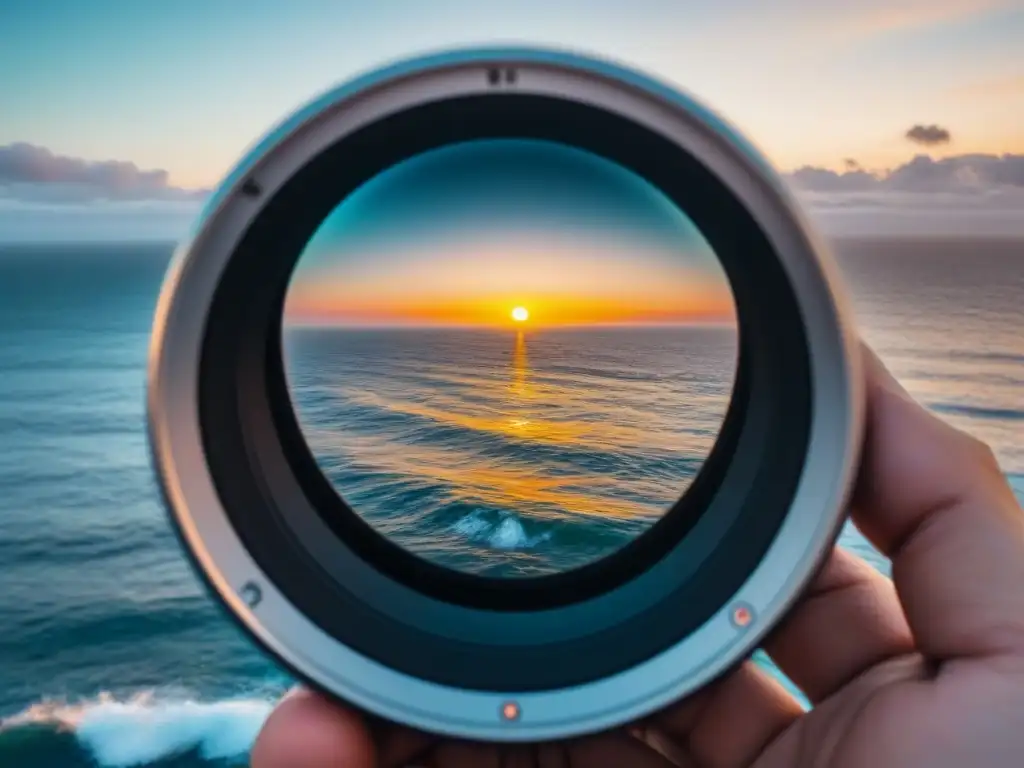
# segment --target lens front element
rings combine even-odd
[[[287,373],[299,422],[320,468],[349,506],[383,535],[423,558],[460,570],[497,577],[525,577],[564,571],[599,559],[643,534],[674,505],[703,465],[723,424],[735,375],[737,348],[735,307],[727,278],[708,244],[690,220],[649,182],[601,157],[558,143],[507,139],[458,143],[405,160],[368,181],[332,210],[303,251],[289,288],[283,330]]]

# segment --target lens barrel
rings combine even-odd
[[[182,543],[214,595],[255,640],[304,682],[378,716],[435,733],[489,741],[531,741],[575,736],[633,721],[694,692],[745,659],[797,598],[836,541],[859,457],[864,400],[858,343],[833,261],[768,163],[725,122],[691,98],[634,71],[607,62],[554,51],[501,49],[451,52],[405,61],[342,85],[294,114],[249,152],[215,192],[173,260],[159,299],[150,354],[148,406],[151,443],[159,483]],[[736,302],[739,350],[733,397],[719,438],[688,492],[651,530],[603,560],[567,572],[527,579],[501,580],[455,572],[415,556],[390,542],[352,512],[319,469],[299,427],[289,396],[283,361],[281,320],[288,284],[304,247],[329,212],[362,184],[406,159],[455,143],[490,138],[536,139],[570,145],[611,160],[653,184],[690,217],[721,261]]]

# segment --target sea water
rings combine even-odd
[[[144,429],[144,374],[151,318],[170,247],[159,245],[0,247],[0,766],[39,767],[241,764],[274,700],[292,681],[236,629],[198,584],[173,536],[152,479]],[[702,328],[685,337],[635,331],[629,345],[607,336],[535,332],[467,335],[458,343],[435,331],[285,334],[298,411],[323,467],[356,508],[384,530],[433,559],[471,568],[482,562],[522,574],[541,572],[612,550],[644,528],[687,483],[708,451],[728,397],[733,352],[728,331]],[[839,249],[864,334],[912,393],[945,418],[991,443],[1020,499],[1024,492],[1024,243],[966,241],[868,241],[840,243]],[[889,565],[850,527],[841,540],[884,572]],[[328,418],[348,426],[344,438],[331,433]],[[600,424],[601,441],[587,440],[587,425]],[[679,417],[679,402],[693,405]],[[343,367],[362,354],[360,366]]]

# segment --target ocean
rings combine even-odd
[[[728,407],[736,362],[736,335],[733,327],[687,327],[530,330],[290,328],[285,338],[286,366],[299,422],[323,471],[350,505],[383,534],[425,558],[464,571],[499,577],[542,575],[583,565],[618,549],[650,527],[681,496],[711,450]]]
[[[162,245],[0,246],[0,664],[0,766],[45,768],[240,765],[273,701],[292,681],[246,639],[203,591],[176,543],[152,480],[144,428],[144,375],[151,316],[171,247]],[[708,451],[727,402],[734,355],[729,331],[704,327],[682,335],[632,330],[629,344],[608,335],[550,332],[442,334],[436,331],[288,331],[286,349],[298,414],[322,466],[358,511],[386,533],[429,558],[461,567],[528,575],[600,556],[645,528],[684,487]],[[989,441],[1022,501],[1024,488],[1024,242],[965,240],[941,241],[842,241],[837,246],[864,334],[907,387],[941,416]],[[841,540],[885,573],[888,564],[850,527]],[[415,498],[415,510],[399,521],[385,511]],[[328,418],[346,425],[344,437],[324,428]],[[355,357],[347,376],[330,375]]]

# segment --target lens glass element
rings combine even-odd
[[[728,406],[737,364],[736,310],[726,276],[708,244],[683,212],[646,181],[603,158],[556,143],[518,140],[487,140],[458,144],[418,155],[382,173],[340,202],[306,246],[288,289],[282,332],[288,381],[297,418],[319,466],[349,507],[382,534],[418,556],[455,569],[488,576],[527,577],[573,569],[613,552],[649,529],[682,495],[712,449]]]

